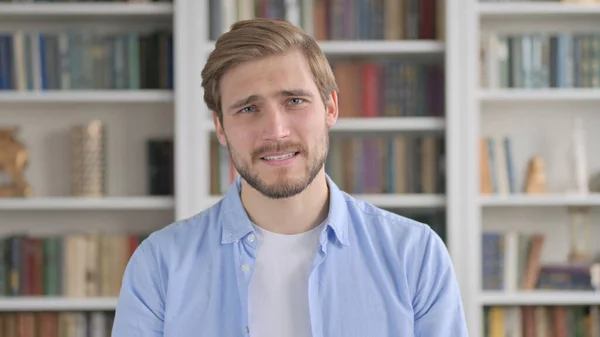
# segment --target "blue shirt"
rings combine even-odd
[[[468,337],[461,298],[450,257],[444,243],[429,226],[378,208],[344,193],[327,177],[330,190],[330,204],[329,213],[320,236],[320,248],[316,254],[309,282],[309,303],[313,337]],[[258,241],[247,239],[254,229],[242,205],[239,194],[240,182],[239,177],[224,198],[210,208],[188,219],[178,221],[153,233],[142,242],[131,258],[125,272],[111,337],[206,337],[253,336],[247,313],[248,290]]]

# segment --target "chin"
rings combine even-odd
[[[290,165],[286,165],[275,167],[268,165],[257,164],[253,165],[251,170],[248,166],[237,166],[240,176],[254,189],[266,197],[273,199],[283,199],[293,197],[303,192],[313,181],[320,171],[324,162],[324,159],[316,161],[310,165],[305,165],[299,161]]]
[[[284,183],[280,183],[258,186],[255,187],[261,194],[271,199],[284,199],[293,197],[299,194],[306,189],[306,185],[290,182],[286,182]]]
[[[252,187],[260,193],[265,196],[272,199],[281,199],[293,197],[305,190],[310,183],[309,178],[306,174],[293,174],[288,170],[283,170],[277,173],[270,172],[259,174],[261,173],[254,172],[250,174],[244,173],[240,173],[243,179]]]
[[[280,199],[293,197],[306,189],[308,185],[306,177],[294,177],[278,175],[275,179],[264,179],[254,187],[262,194],[273,199]]]

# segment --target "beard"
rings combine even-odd
[[[251,162],[249,163],[243,160],[241,156],[231,146],[229,140],[225,137],[232,162],[237,171],[244,180],[251,186],[265,196],[272,199],[290,198],[300,193],[308,187],[316,177],[323,166],[328,155],[329,141],[328,129],[326,125],[323,134],[312,149],[308,149],[305,145],[287,141],[267,144],[253,151],[251,155]],[[276,173],[275,182],[269,183],[253,168],[267,152],[297,152],[296,156],[303,156],[307,159],[306,164],[301,175],[293,177],[288,176],[288,168],[282,168]]]

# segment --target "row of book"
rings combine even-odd
[[[444,164],[445,150],[443,137],[432,135],[413,135],[403,134],[386,137],[379,137],[341,136],[331,137],[329,154],[325,164],[325,170],[339,187],[349,193],[362,194],[374,194],[445,193],[445,173]],[[229,187],[238,174],[232,162],[227,149],[219,144],[216,138],[212,138],[210,153],[210,192],[214,195],[220,195],[226,193]]]
[[[509,137],[489,137],[480,137],[480,193],[486,195],[494,194],[503,195],[514,194],[519,192],[518,183],[516,176],[513,154],[512,143]]]
[[[118,296],[125,268],[133,252],[146,235],[129,234],[73,233],[64,235],[40,236],[17,234],[0,238],[0,296],[54,296],[77,297]]]
[[[420,39],[443,39],[445,30],[444,23],[444,1],[436,0],[386,0],[376,1],[354,0],[210,0],[210,38],[214,40],[227,31],[235,21],[259,17],[284,19],[304,29],[318,40],[358,40],[383,39],[387,40]]]
[[[173,38],[170,32],[165,31],[114,33],[101,33],[91,30],[68,30],[60,32],[47,32],[19,30],[9,34],[0,35],[0,90],[33,91],[51,90],[130,89],[173,89]]]
[[[491,33],[482,37],[482,60],[481,64],[482,84],[492,89],[498,88],[600,88],[600,34],[594,33],[533,33],[523,34]]]
[[[347,60],[330,62],[338,85],[339,93],[338,100],[340,117],[375,117],[384,116],[388,117],[411,116],[443,116],[445,111],[444,78],[444,71],[442,66],[425,64],[408,63],[400,61],[366,61]]]
[[[511,292],[523,290],[595,290],[591,276],[591,269],[592,265],[585,263],[542,263],[541,256],[545,240],[545,235],[540,233],[526,233],[515,231],[487,231],[482,234],[482,290],[497,290]]]
[[[498,337],[511,336],[534,337],[600,337],[600,306],[490,306],[484,308],[484,326],[483,337]]]
[[[377,39],[395,40],[410,39],[433,39],[442,38],[437,30],[444,27],[439,27],[438,16],[444,14],[439,1],[433,0],[386,0],[378,2],[358,0],[340,1],[322,1],[316,0],[314,4],[313,18],[314,22],[315,37],[320,40]]]
[[[31,312],[26,311],[22,312],[12,312],[0,313],[0,336],[5,337],[110,337],[115,315],[114,311],[95,311],[65,312],[51,311]]]
[[[436,135],[415,135],[401,134],[388,137],[360,137],[352,136],[332,137],[330,141],[330,150],[325,169],[332,179],[342,189],[349,193],[364,194],[443,194],[445,190],[444,149],[444,138]]]

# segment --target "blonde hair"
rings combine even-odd
[[[332,91],[338,91],[338,89],[333,72],[326,57],[314,39],[299,28],[284,20],[260,18],[240,21],[232,25],[230,31],[220,36],[216,43],[215,48],[210,54],[201,74],[204,93],[204,100],[210,110],[216,113],[222,124],[222,111],[220,89],[220,81],[223,75],[230,69],[245,62],[280,53],[296,48],[301,51],[306,58],[323,102],[327,102]]]

